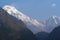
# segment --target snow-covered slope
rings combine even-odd
[[[46,24],[45,29],[49,32],[51,32],[56,26],[60,25],[60,17],[54,16],[50,17],[46,22]]]
[[[16,9],[15,7],[8,5],[7,5],[2,8],[5,10],[11,15],[15,17],[19,20],[21,20],[26,24],[28,29],[29,29],[34,33],[36,33],[42,30],[44,26],[45,25],[39,22],[35,19],[31,19],[31,18],[25,15],[21,12]]]
[[[43,22],[43,23],[38,21],[35,19],[33,19],[27,16],[21,12],[16,9],[15,7],[8,5],[7,5],[2,8],[8,12],[8,14],[9,14],[15,17],[19,20],[21,20],[26,24],[28,29],[30,29],[33,33],[37,33],[41,31],[45,31],[50,32],[57,26],[60,25],[60,17],[54,16],[51,17],[47,20]]]

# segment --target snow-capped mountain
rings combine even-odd
[[[60,25],[60,17],[55,16],[51,16],[46,22],[46,26],[45,27],[46,31],[51,32],[56,26]]]
[[[15,17],[19,20],[21,20],[26,24],[28,29],[29,29],[34,33],[36,33],[42,30],[44,26],[45,25],[39,22],[35,19],[31,19],[31,18],[25,15],[21,12],[16,9],[15,7],[8,5],[7,5],[2,8],[8,12],[8,14],[9,14]]]
[[[2,8],[8,12],[8,14],[9,14],[15,17],[19,20],[22,20],[27,26],[27,28],[31,30],[34,34],[42,31],[51,32],[56,26],[60,25],[60,17],[54,16],[51,17],[47,20],[43,22],[40,22],[35,19],[33,19],[24,14],[16,9],[15,7],[8,5],[7,5]]]

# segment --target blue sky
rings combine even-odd
[[[49,17],[54,15],[59,16],[60,16],[60,0],[0,0],[0,7],[3,7],[5,5],[10,5],[14,6],[20,11],[30,17],[36,19],[41,20],[45,20],[49,18]]]

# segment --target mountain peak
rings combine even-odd
[[[13,6],[9,5],[6,5],[2,8],[5,10],[10,9],[8,10],[12,9],[10,10],[17,9]]]
[[[17,18],[18,19],[20,19],[24,21],[25,20],[27,16],[25,15],[21,12],[17,10],[14,6],[7,5],[2,8],[8,12],[8,14],[9,14]]]
[[[56,16],[51,16],[51,18],[56,19],[56,18],[60,19],[60,17]]]
[[[11,13],[14,13],[19,12],[14,6],[7,5],[2,8],[5,10],[11,15]],[[22,12],[20,12],[20,13],[21,13]]]
[[[50,16],[53,18],[57,18],[59,16]]]
[[[57,24],[58,24],[57,20],[60,20],[60,17],[56,16],[51,16],[50,20],[52,20]]]
[[[52,18],[56,18],[58,16],[52,16]]]
[[[5,8],[12,7],[14,6],[6,5],[2,8]]]
[[[14,7],[9,5],[6,5],[2,8],[5,10],[11,15],[11,13],[14,11],[11,11],[16,9]]]
[[[36,20],[31,18],[28,16],[27,16],[21,12],[17,10],[14,6],[7,5],[3,7],[4,10],[8,12],[8,14],[9,14],[15,17],[20,20],[21,20],[26,24],[28,29],[29,29],[34,33],[36,33],[40,31],[38,30],[42,30],[42,29],[44,25],[45,24],[43,24]]]

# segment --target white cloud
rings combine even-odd
[[[52,7],[55,7],[56,5],[56,3],[52,3]]]

